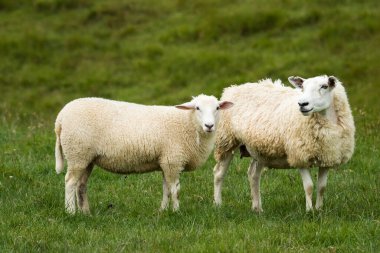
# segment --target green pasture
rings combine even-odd
[[[380,2],[376,0],[303,1],[299,0],[247,1],[210,0],[174,1],[122,0],[0,0],[0,252],[380,252]],[[214,208],[212,201],[214,160],[211,156],[205,165],[193,172],[181,175],[181,211],[158,212],[162,194],[161,173],[121,176],[96,168],[90,178],[88,191],[92,216],[77,215],[71,216],[64,212],[64,174],[56,175],[54,168],[54,120],[60,109],[69,101],[79,97],[96,96],[139,103],[173,105],[190,100],[192,95],[202,93],[220,96],[224,87],[265,78],[282,79],[285,83],[289,75],[310,77],[323,74],[335,75],[343,82],[348,94],[357,129],[355,153],[350,162],[329,174],[324,210],[306,214],[303,186],[297,170],[266,170],[262,178],[263,214],[257,215],[251,211],[250,195],[246,171],[250,160],[234,158],[224,184],[222,208]]]

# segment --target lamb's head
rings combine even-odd
[[[197,129],[203,131],[207,133],[211,133],[215,131],[218,123],[219,119],[220,110],[224,110],[230,108],[234,103],[227,101],[219,101],[213,96],[209,96],[201,94],[201,95],[195,97],[189,102],[176,106],[176,108],[186,110],[192,110],[193,117],[197,125]]]
[[[329,108],[333,100],[332,91],[339,81],[336,77],[332,76],[329,77],[325,75],[326,76],[319,76],[311,78],[306,79],[299,77],[294,77],[292,76],[288,78],[289,82],[302,91],[298,101],[299,108],[302,114],[306,116],[311,114],[314,112],[320,112],[325,110]]]

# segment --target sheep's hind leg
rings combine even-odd
[[[319,210],[322,208],[323,204],[323,197],[327,183],[328,168],[319,168],[318,179],[318,188],[316,204],[315,208],[318,210]]]
[[[80,211],[85,214],[90,214],[90,210],[88,201],[87,192],[87,182],[90,175],[94,166],[92,163],[87,166],[86,170],[83,171],[78,182],[76,190],[77,204]]]
[[[168,186],[168,182],[167,184],[164,173],[163,175],[163,198],[161,204],[160,210],[162,211],[167,209],[169,205],[170,190]]]
[[[259,213],[263,211],[261,202],[260,185],[261,172],[263,167],[259,162],[252,159],[250,166],[248,170],[248,179],[250,183],[251,194],[252,200],[252,210]]]
[[[299,169],[302,179],[305,193],[306,201],[306,211],[308,212],[313,210],[312,201],[313,188],[313,184],[311,176],[310,171],[309,169]]]
[[[67,172],[65,176],[65,208],[67,213],[71,214],[75,214],[76,208],[76,191],[77,185],[81,175],[82,174],[84,169],[76,168],[69,166]]]
[[[222,203],[222,192],[221,194],[222,189],[222,185],[224,177],[225,174],[228,168],[233,157],[233,156],[232,152],[228,152],[225,157],[219,161],[217,163],[214,168],[213,173],[214,171],[214,203],[219,207]]]

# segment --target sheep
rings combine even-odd
[[[306,211],[313,211],[312,203],[313,183],[309,169],[313,167],[319,167],[318,178],[318,188],[315,209],[320,210],[323,205],[323,195],[326,187],[328,170],[334,168],[347,162],[352,156],[354,149],[354,142],[355,126],[345,90],[340,81],[334,76],[329,77],[324,75],[306,79],[292,76],[287,79],[297,88],[284,87],[280,80],[273,83],[269,78],[258,83],[248,83],[237,86],[232,86],[225,89],[221,98],[233,102],[235,106],[230,110],[221,113],[221,122],[217,131],[214,156],[217,162],[214,168],[214,203],[218,206],[222,204],[221,189],[224,176],[233,156],[234,150],[239,146],[243,157],[247,154],[253,158],[247,172],[251,190],[252,204],[252,211],[263,212],[260,193],[260,176],[263,168],[299,168],[306,197]]]
[[[208,96],[201,94],[189,102],[175,106],[150,106],[98,98],[81,98],[68,103],[59,113],[55,122],[56,144],[55,148],[56,164],[56,172],[61,173],[64,168],[64,157],[67,161],[67,172],[65,178],[65,207],[67,212],[73,215],[76,211],[76,205],[81,212],[89,215],[90,211],[86,190],[87,182],[95,164],[110,172],[123,174],[153,172],[161,170],[163,174],[163,197],[160,210],[168,209],[170,194],[174,211],[179,209],[178,193],[180,189],[179,176],[180,172],[194,170],[205,162],[212,150],[215,139],[215,132],[219,117],[219,110],[230,108],[233,104],[227,101],[220,102],[213,96]]]

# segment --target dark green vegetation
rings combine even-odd
[[[376,0],[360,1],[302,1],[298,0],[252,1],[162,1],[134,1],[48,0],[22,1],[0,0],[0,251],[44,251],[97,252],[114,251],[165,252],[169,251],[222,252],[258,251],[263,252],[380,252],[380,158],[379,154],[380,64],[380,2]],[[161,198],[161,174],[157,173],[123,177],[96,169],[89,181],[89,196],[93,217],[71,216],[64,213],[64,175],[56,175],[54,169],[54,142],[53,123],[57,113],[65,103],[77,97],[98,96],[149,104],[175,104],[183,102],[200,93],[220,95],[223,88],[231,84],[258,80],[267,77],[286,79],[289,75],[313,76],[326,73],[336,75],[344,82],[350,99],[357,127],[355,155],[347,165],[329,175],[324,211],[306,215],[302,184],[298,171],[266,171],[262,177],[263,215],[256,215],[250,211],[250,200],[246,171],[248,160],[234,160],[225,182],[223,208],[217,209],[212,206],[213,158],[195,172],[181,175],[181,211],[158,213]]]

